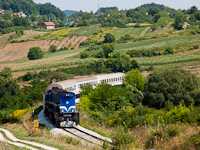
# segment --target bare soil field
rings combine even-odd
[[[22,40],[31,39],[35,37],[36,36],[43,34],[47,33],[46,32],[42,32],[29,30],[28,31],[24,31],[24,35],[23,35],[20,37],[14,40]]]
[[[9,37],[15,33],[13,32],[11,33],[0,36],[0,49],[3,48],[3,47],[6,43],[7,42]]]
[[[71,42],[71,46],[68,48],[72,48],[78,49],[81,42],[82,42],[88,38],[84,36],[80,37],[77,37],[73,36],[70,40],[68,37],[63,40],[64,41],[54,40],[47,40],[31,41],[19,43],[10,43],[5,46],[5,47],[0,50],[0,62],[11,62],[22,58],[27,56],[29,49],[33,47],[39,47],[44,51],[48,51],[50,46],[53,44],[57,46],[59,47],[57,48],[68,47]]]

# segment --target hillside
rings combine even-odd
[[[78,12],[79,11],[69,10],[64,10],[63,12],[65,13],[67,17],[71,16],[73,14]]]
[[[22,11],[27,15],[47,15],[47,17],[51,17],[51,18],[55,16],[58,19],[65,20],[66,15],[65,14],[65,13],[60,10],[60,9],[49,3],[43,4],[37,4],[32,0],[0,0],[0,9],[8,10],[12,12],[13,13],[17,13],[21,11]]]

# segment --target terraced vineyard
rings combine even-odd
[[[66,35],[70,37],[75,36],[90,36],[97,32],[100,28],[100,26],[96,26],[98,25],[94,26],[88,26],[79,28],[75,30],[70,31],[70,32]]]

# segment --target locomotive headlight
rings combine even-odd
[[[62,109],[61,112],[64,112],[64,109]]]
[[[74,112],[74,108],[72,108],[72,112]]]

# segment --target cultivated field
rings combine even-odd
[[[77,37],[73,36],[70,40],[68,37],[63,39],[62,41],[56,40],[46,40],[32,41],[17,43],[11,43],[7,44],[4,48],[0,50],[0,62],[8,62],[18,60],[22,58],[27,56],[29,49],[33,47],[39,47],[44,51],[48,51],[50,46],[53,45],[59,46],[58,47],[58,49],[65,47],[66,47],[69,49],[73,48],[77,50],[81,42],[85,41],[88,38],[84,36]]]

